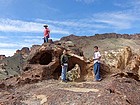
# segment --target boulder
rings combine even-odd
[[[0,55],[0,60],[2,60],[6,58],[6,56],[4,55]]]
[[[67,72],[67,79],[71,81],[74,81],[78,78],[80,78],[80,68],[78,64],[75,64],[74,68],[71,70]]]
[[[139,55],[135,55],[131,60],[129,64],[125,69],[124,71],[126,75],[133,78],[137,80],[140,80],[140,70],[139,72],[140,68],[140,56]]]
[[[123,76],[127,77],[132,78],[136,80],[139,80],[140,76],[139,70],[140,68],[139,69],[140,63],[140,57],[139,55],[134,53],[129,46],[125,47],[123,49],[119,49],[118,51],[108,51],[108,52],[106,51],[104,55],[103,53],[103,64],[104,66],[109,68],[112,71],[108,71],[112,74],[116,76],[116,75],[120,75],[121,77],[125,77]],[[102,74],[106,74],[105,73],[104,69],[103,71],[102,69],[101,72],[104,72],[104,73],[100,73]]]
[[[30,51],[28,47],[24,47],[20,50],[17,50],[15,54],[18,54],[27,55],[31,52]]]
[[[24,73],[19,77],[18,76],[17,82],[18,84],[22,84],[31,83],[39,81],[46,79],[59,79],[60,75],[61,75],[61,71],[60,56],[61,56],[63,51],[66,48],[61,45],[52,44],[48,43],[44,43],[43,45],[39,47],[35,50],[31,50],[31,51],[27,59],[27,61],[24,65],[23,69]],[[78,79],[75,81],[81,81],[86,80],[87,74],[88,74],[87,67],[87,63],[84,57],[74,54],[78,50],[70,50],[69,53],[70,56],[69,61],[68,71],[72,70],[75,66],[77,64],[79,65],[80,71],[80,75]]]
[[[54,43],[52,39],[50,39],[49,38],[48,43],[52,43],[50,44]]]
[[[77,47],[72,41],[57,41],[56,40],[55,45],[61,46],[61,47],[66,49],[70,51],[70,52],[80,56],[83,56],[83,52],[81,48]]]
[[[75,44],[71,41],[66,41],[65,44],[69,47],[75,47]]]
[[[118,61],[116,65],[116,68],[123,70],[128,64],[132,56],[132,52],[130,47],[125,47],[124,49],[118,57]]]

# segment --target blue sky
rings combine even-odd
[[[108,33],[112,32],[133,34],[134,33],[140,33],[139,26],[140,28],[140,0],[0,0],[0,54],[4,54],[8,56],[13,54],[17,49],[21,49],[23,47],[29,47],[35,44],[43,44],[42,36],[43,38],[43,25],[48,24],[51,30],[51,37],[53,40],[57,40],[64,36],[72,34],[83,36],[87,35],[87,36],[96,34],[97,33]]]

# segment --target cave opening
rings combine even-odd
[[[39,64],[42,65],[48,65],[51,61],[52,63],[52,54],[50,52],[46,52],[42,54],[41,55],[39,60]]]

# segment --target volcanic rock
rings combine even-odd
[[[0,60],[2,60],[6,58],[6,56],[4,55],[0,55]]]
[[[62,55],[63,49],[64,51],[66,44],[64,47],[61,45],[52,44],[48,43],[46,43],[44,44],[36,49],[37,50],[31,50],[31,51],[27,59],[27,61],[24,67],[23,66],[23,71],[25,71],[18,79],[18,83],[21,84],[31,83],[39,81],[46,79],[58,79],[60,77],[61,71],[60,56]],[[69,60],[69,64],[68,71],[74,68],[75,64],[78,64],[80,68],[80,77],[78,79],[79,81],[84,80],[86,80],[87,74],[87,63],[83,57],[75,54],[79,52],[75,52],[80,50],[73,50],[69,49],[69,55],[71,56]]]
[[[130,47],[125,47],[123,51],[121,53],[118,58],[118,62],[117,63],[116,68],[123,70],[128,64],[131,59],[132,55],[132,52]]]

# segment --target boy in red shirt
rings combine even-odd
[[[48,27],[48,25],[44,25],[44,29],[45,27],[44,32],[44,43],[48,42],[48,38],[50,37],[50,31]]]

